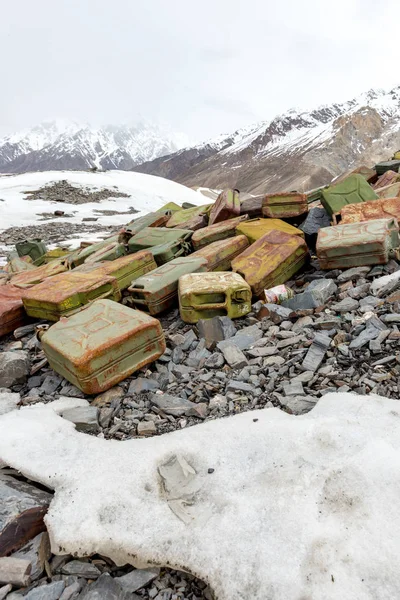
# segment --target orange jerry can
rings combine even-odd
[[[358,204],[351,204],[343,207],[340,213],[341,217],[340,223],[341,225],[345,224],[392,217],[400,221],[400,197],[396,198],[384,198]]]
[[[47,264],[35,268],[31,270],[12,275],[11,282],[14,286],[22,288],[28,288],[40,283],[45,279],[50,278],[56,275],[67,271],[67,264],[63,259],[54,260]]]
[[[233,259],[244,251],[249,245],[247,237],[243,235],[242,235],[211,243],[190,255],[193,257],[201,257],[207,259],[207,271],[228,271],[231,267],[231,263]]]
[[[236,235],[235,228],[248,218],[246,214],[235,218],[229,219],[220,223],[217,223],[194,232],[191,240],[195,251],[214,242],[232,237]]]
[[[284,283],[292,277],[306,262],[308,255],[308,251],[306,243],[300,236],[292,235],[279,231],[271,231],[260,238],[240,255],[232,261],[232,269],[244,277],[250,286],[255,296],[262,297],[264,290]]]
[[[305,213],[308,212],[307,195],[295,192],[287,193],[267,194],[264,196],[262,210],[263,216],[273,218],[280,218],[296,217]]]
[[[116,278],[95,272],[78,272],[74,271],[57,275],[23,292],[22,298],[25,309],[28,315],[37,318],[56,321],[63,316],[69,316],[82,310],[87,305],[100,298],[107,298],[117,301],[121,300],[121,295]]]
[[[240,215],[240,205],[239,192],[234,189],[227,189],[220,193],[211,209],[209,216],[209,225],[221,222],[225,220],[233,218]]]
[[[109,389],[139,369],[160,357],[166,350],[165,338],[160,322],[147,314],[109,300],[103,299],[94,302],[84,310],[68,318],[63,318],[51,327],[41,336],[42,348],[52,368],[86,394],[97,394]]]
[[[23,306],[23,303],[21,297],[23,290],[10,284],[7,284],[0,286],[0,337],[8,334],[12,332],[17,328],[25,324],[27,320],[27,316]]]

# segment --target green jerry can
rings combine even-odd
[[[187,243],[188,249],[191,248],[190,243],[190,239],[193,233],[191,230],[181,229],[171,229],[158,227],[160,228],[145,228],[129,240],[128,244],[129,248],[129,252],[134,252],[163,244],[180,240]]]
[[[45,255],[47,251],[46,246],[39,237],[34,239],[27,239],[22,241],[15,244],[16,251],[20,257],[26,256],[30,256],[33,262],[37,266],[42,265],[45,261]]]
[[[240,215],[240,205],[239,192],[234,189],[227,189],[220,193],[210,211],[209,216],[209,225],[212,225]]]
[[[194,249],[197,250],[214,242],[236,236],[235,228],[248,218],[246,214],[238,217],[219,222],[194,232],[192,238],[192,244]]]
[[[291,235],[298,235],[304,238],[304,233],[299,229],[291,225],[280,219],[264,218],[259,219],[253,219],[240,224],[236,227],[236,233],[239,235],[245,235],[248,239],[250,244],[251,244],[270,231],[282,231]]]
[[[209,272],[205,273],[194,273],[180,276],[178,290],[180,314],[182,321],[189,323],[196,323],[201,319],[208,319],[217,316],[227,316],[233,319],[243,317],[251,311],[251,288],[240,275],[230,272]]]
[[[126,246],[118,242],[111,242],[95,252],[85,259],[85,264],[89,264],[96,263],[100,261],[113,261],[123,256],[127,253]]]
[[[400,161],[399,159],[395,159],[393,160],[381,162],[375,165],[375,169],[378,175],[379,177],[387,171],[390,170],[397,172],[399,172],[400,165]]]
[[[321,269],[335,269],[382,264],[386,264],[394,251],[399,245],[399,227],[396,219],[389,218],[339,225],[325,228],[319,230],[316,248],[317,255]]]
[[[180,210],[182,210],[182,207],[174,202],[169,202],[156,211],[158,213],[162,213],[166,215],[171,214]]]
[[[349,172],[345,172],[338,177],[333,180],[332,184],[336,184],[340,183],[344,180],[351,175],[355,174],[359,174],[363,176],[370,185],[373,185],[377,181],[378,177],[377,172],[373,168],[363,165]]]
[[[82,264],[93,254],[107,246],[113,243],[117,243],[118,241],[119,234],[114,234],[116,235],[111,236],[104,240],[95,243],[83,248],[79,248],[73,252],[68,256],[65,259],[69,267],[70,268],[74,268]]]
[[[307,197],[305,194],[294,192],[287,193],[265,194],[263,201],[262,212],[264,217],[277,218],[283,218],[296,217],[305,213],[308,211]]]
[[[186,228],[186,224],[196,217],[203,215],[208,215],[211,205],[212,204],[206,204],[208,205],[196,206],[186,209],[182,209],[174,213],[167,222],[166,227],[171,228],[177,227],[182,228]]]
[[[179,257],[183,257],[189,254],[192,249],[190,243],[184,240],[180,239],[176,241],[172,241],[149,248],[149,250],[152,254],[157,265],[158,266],[164,265],[174,259]]]
[[[161,227],[165,225],[168,221],[170,217],[170,211],[166,211],[164,212],[160,209],[159,211],[155,212],[148,213],[148,214],[138,218],[127,224],[122,230],[122,232],[126,232],[130,236],[136,235],[138,233],[143,229],[149,227]]]
[[[51,367],[58,373],[86,394],[98,394],[109,389],[139,369],[160,357],[166,350],[165,338],[159,321],[144,313],[111,301],[104,299],[95,301],[83,311],[69,318],[63,318],[47,330],[41,337],[42,347]]]
[[[243,235],[239,235],[234,237],[212,243],[195,252],[190,256],[206,258],[208,267],[207,268],[208,271],[228,271],[231,267],[231,263],[233,259],[244,251],[249,245],[247,237]]]
[[[330,186],[326,188],[322,191],[322,204],[330,216],[339,213],[345,205],[367,201],[375,199],[379,197],[361,174],[355,174],[349,176],[339,184]]]
[[[22,299],[26,313],[32,317],[54,321],[58,320],[63,316],[69,316],[78,312],[97,299],[105,298],[117,301],[121,300],[121,295],[116,278],[97,273],[72,271],[52,277],[27,290],[22,294]]]
[[[291,235],[281,231],[271,231],[260,238],[236,258],[232,262],[232,270],[243,276],[251,288],[256,297],[263,297],[265,290],[284,283],[292,277],[300,268],[304,266],[308,257],[308,250],[304,239],[297,235]]]
[[[148,274],[138,278],[128,289],[132,301],[136,308],[148,312],[152,315],[158,314],[178,304],[178,283],[181,276],[191,273],[207,271],[207,262],[205,258],[196,258],[192,256],[175,259]]]
[[[157,268],[157,265],[151,252],[146,250],[118,258],[113,261],[107,261],[91,264],[85,263],[74,270],[74,273],[78,272],[97,273],[98,276],[103,275],[115,277],[118,283],[119,290],[122,291],[129,287],[133,281],[145,274]]]

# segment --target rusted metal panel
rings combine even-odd
[[[45,255],[45,262],[47,263],[52,261],[53,260],[61,258],[66,257],[72,253],[69,249],[59,247],[52,250],[49,250]]]
[[[16,243],[15,246],[17,252],[20,257],[26,256],[30,256],[30,257],[37,267],[44,263],[45,259],[45,255],[47,251],[46,245],[38,238],[33,239],[27,239]]]
[[[357,266],[362,266],[387,263],[394,248],[399,247],[399,227],[396,219],[390,218],[352,223],[320,229],[316,248],[320,266],[323,269],[345,268]]]
[[[260,238],[232,262],[232,269],[242,275],[249,284],[255,296],[261,297],[264,290],[286,282],[305,264],[308,256],[307,246],[304,240],[299,236],[277,231],[271,231]]]
[[[148,214],[138,218],[127,224],[123,229],[124,231],[128,232],[130,237],[136,234],[146,227],[162,227],[167,223],[170,218],[170,212],[166,211],[167,214],[163,213],[160,209],[160,211],[149,213]]]
[[[400,182],[399,182],[377,189],[376,192],[379,198],[389,198],[400,197]]]
[[[206,204],[208,205],[196,206],[187,209],[183,209],[174,213],[170,218],[165,227],[172,228],[177,227],[182,228],[186,228],[186,223],[192,220],[192,219],[201,215],[208,215],[211,205],[212,204]]]
[[[335,185],[342,182],[349,176],[353,174],[359,174],[363,176],[370,185],[373,185],[377,181],[378,177],[377,172],[373,168],[363,165],[353,170],[345,173],[333,180]]]
[[[240,235],[235,237],[211,243],[211,244],[196,251],[190,256],[197,257],[201,257],[206,258],[208,266],[208,271],[226,271],[230,269],[232,260],[246,249],[249,245],[247,237],[243,235]]]
[[[12,252],[8,257],[8,263],[5,267],[5,270],[11,274],[22,273],[20,272],[31,271],[37,267],[32,263],[32,259],[28,256],[19,257],[16,253]]]
[[[400,219],[400,198],[388,198],[386,199],[379,199],[372,201],[358,204],[346,205],[341,211],[341,217],[340,224],[354,223],[385,218],[393,218]]]
[[[176,258],[182,257],[186,256],[192,252],[192,247],[191,243],[182,239],[177,239],[179,240],[164,243],[150,248],[149,249],[153,256],[157,266],[161,266],[167,263]]]
[[[260,195],[258,196],[249,198],[241,202],[240,211],[240,215],[247,215],[250,219],[262,216],[262,207],[263,203],[264,195]]]
[[[134,280],[151,271],[157,268],[152,252],[145,250],[119,258],[113,261],[107,261],[91,264],[85,263],[74,270],[74,273],[78,272],[95,273],[99,276],[110,276],[116,278],[120,291],[124,290],[129,287]]]
[[[87,305],[100,298],[107,298],[117,301],[121,300],[121,295],[116,278],[95,272],[80,272],[74,271],[57,275],[23,292],[22,298],[26,312],[30,316],[55,321],[64,316],[69,316],[80,311]]]
[[[125,245],[118,242],[112,242],[106,245],[92,254],[86,259],[84,264],[91,264],[96,263],[102,261],[114,261],[119,258],[125,255],[127,251]]]
[[[247,315],[251,310],[251,288],[240,275],[230,272],[210,272],[206,273],[194,273],[180,276],[178,289],[180,313],[182,320],[188,323],[195,323],[199,320],[220,316],[227,316],[231,318],[237,318]]]
[[[135,307],[155,315],[178,304],[178,283],[181,276],[189,273],[200,272],[205,272],[207,269],[207,262],[205,258],[196,258],[192,256],[178,258],[137,279],[128,290]]]
[[[160,357],[166,350],[165,339],[160,322],[147,314],[108,300],[97,300],[83,311],[67,319],[63,319],[51,327],[41,338],[42,346],[51,367],[57,372],[87,394],[98,394],[112,387],[139,369]]]
[[[27,320],[27,316],[23,306],[22,297],[23,290],[10,284],[7,284],[0,286],[0,337],[9,334],[17,328],[25,324]]]
[[[394,183],[396,183],[400,181],[400,174],[394,171],[390,170],[388,170],[382,175],[378,178],[374,186],[373,187],[376,191],[380,188],[388,186]]]
[[[182,207],[174,202],[169,202],[156,211],[158,213],[162,213],[166,216],[170,217],[172,213],[176,212],[182,209]],[[152,225],[155,226],[161,226],[159,225]]]
[[[50,278],[56,275],[67,271],[67,265],[63,259],[58,259],[29,271],[24,272],[11,276],[11,282],[14,286],[22,288],[28,288],[40,283],[45,279]]]
[[[274,218],[280,218],[295,217],[303,214],[308,211],[307,196],[304,194],[293,192],[288,193],[270,194],[264,195],[262,211],[264,216]]]
[[[210,211],[209,218],[209,225],[221,222],[227,219],[230,219],[240,215],[240,204],[239,191],[232,189],[227,189],[220,193]]]
[[[130,252],[134,252],[163,244],[180,240],[189,244],[193,231],[184,229],[152,228],[145,228],[129,240],[128,244]]]
[[[66,257],[65,260],[69,268],[74,268],[82,264],[93,254],[104,248],[109,245],[118,242],[119,234],[114,234],[116,235],[111,236],[104,240],[76,250]]]
[[[192,231],[196,231],[203,228],[207,226],[208,222],[208,215],[206,214],[202,214],[193,217],[184,222],[184,223],[180,226]]]
[[[246,235],[251,245],[254,242],[270,231],[281,231],[291,235],[298,235],[304,238],[304,233],[299,229],[291,225],[280,219],[266,218],[259,219],[253,219],[242,223],[237,226],[236,231],[237,235]]]
[[[217,223],[194,232],[192,239],[192,243],[195,250],[197,250],[214,242],[232,237],[236,235],[235,228],[248,218],[246,214],[235,218],[229,219],[220,223]]]
[[[330,216],[341,211],[341,210],[345,205],[363,202],[376,199],[378,195],[367,182],[363,176],[358,174],[355,174],[348,177],[340,183],[326,188],[322,191],[322,204]]]

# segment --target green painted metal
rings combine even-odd
[[[105,261],[93,263],[85,263],[74,270],[75,272],[97,273],[99,276],[104,275],[115,277],[118,283],[119,290],[122,291],[129,287],[134,280],[151,271],[158,267],[151,252],[145,250],[119,258],[112,261]]]
[[[395,160],[386,161],[376,164],[374,168],[379,176],[385,173],[386,171],[391,170],[396,171],[394,172],[399,172],[400,166],[400,160],[398,159],[393,159]]]
[[[37,266],[42,265],[45,261],[45,255],[47,251],[47,247],[42,240],[38,238],[28,239],[16,243],[15,247],[19,257],[30,256],[33,262]]]
[[[191,230],[181,229],[171,229],[160,227],[155,228],[151,227],[152,228],[147,227],[131,238],[128,243],[129,248],[129,252],[134,252],[170,242],[174,242],[181,240],[189,242],[193,232]]]
[[[102,241],[92,244],[84,248],[80,248],[76,250],[66,257],[66,262],[70,268],[74,268],[82,264],[93,254],[104,248],[109,245],[118,241],[119,234],[115,234]]]
[[[308,211],[307,195],[295,192],[289,192],[291,193],[267,194],[264,196],[262,210],[263,216],[271,218],[281,218],[296,217],[305,213]]]
[[[196,206],[187,209],[183,209],[174,213],[169,220],[166,226],[169,228],[180,227],[184,227],[186,222],[191,221],[193,218],[203,214],[208,214],[212,204],[206,204],[208,205]]]
[[[355,174],[348,177],[340,183],[336,185],[330,186],[322,191],[322,204],[330,216],[339,212],[345,205],[349,204],[362,202],[376,199],[378,196],[362,175],[358,174]]]

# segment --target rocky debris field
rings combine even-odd
[[[9,245],[14,244],[22,239],[35,238],[44,238],[48,244],[55,244],[65,242],[69,237],[85,235],[89,232],[99,234],[99,225],[91,224],[92,219],[88,218],[87,220],[83,219],[84,222],[80,224],[64,222],[54,222],[43,224],[31,225],[23,227],[12,227],[0,233],[0,244]],[[120,230],[120,226],[102,225],[100,229],[104,233],[104,238]]]
[[[115,185],[115,189],[103,189],[94,191],[89,188],[78,187],[71,184],[66,180],[62,180],[35,190],[26,192],[26,199],[31,200],[41,200],[73,204],[79,204],[97,202],[111,198],[129,197],[127,193],[120,192]]]

